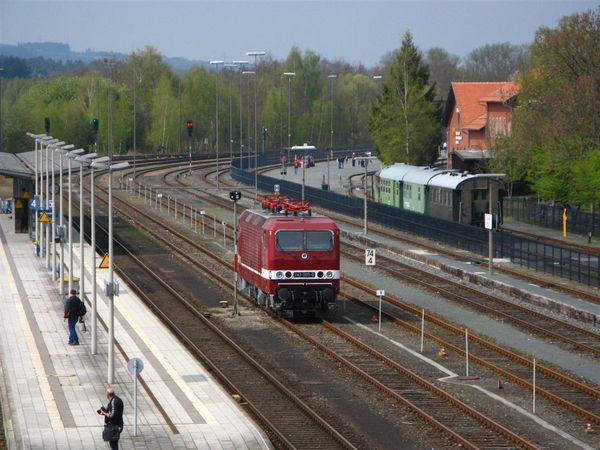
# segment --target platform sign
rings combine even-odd
[[[379,297],[385,296],[385,290],[378,289],[377,291],[376,289],[376,295]]]
[[[280,186],[279,184],[275,184],[274,187],[274,191],[275,193],[279,193],[280,191]]]
[[[131,358],[128,362],[127,366],[129,371],[134,377],[134,436],[138,436],[137,429],[137,419],[138,415],[137,400],[138,395],[137,394],[138,389],[137,386],[137,379],[139,374],[143,371],[144,365],[142,360],[138,358]]]
[[[493,214],[485,213],[484,216],[484,227],[489,230],[493,229]]]
[[[200,213],[201,216],[202,214],[202,216],[206,214],[206,211],[202,210],[198,213]]]
[[[102,259],[98,267],[100,269],[108,269],[109,267],[109,258],[108,254],[105,254]]]
[[[365,249],[365,265],[370,266],[375,266],[376,262],[376,250],[374,249]]]
[[[43,211],[38,220],[39,223],[50,223],[51,221],[46,211]]]

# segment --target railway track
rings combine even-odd
[[[517,229],[503,224],[502,229],[511,233],[536,240],[565,248],[597,255],[600,255],[600,248],[589,245],[580,244],[549,236],[543,236],[538,234]]]
[[[562,374],[538,364],[538,372],[545,375],[548,379],[540,382],[540,386],[544,386],[538,392],[545,397],[580,415],[588,420],[600,423],[598,398],[599,394],[598,390]],[[481,358],[477,357],[477,352],[474,353],[474,361],[495,371],[507,380],[512,380],[528,389],[532,387],[529,381],[531,372],[531,361],[528,359],[507,350],[501,348],[490,342],[473,335],[472,339],[480,344],[484,352]],[[428,338],[445,346],[452,351],[458,354],[463,353],[462,344],[465,331],[437,317],[433,320],[440,325],[440,330],[452,330],[451,336],[442,338],[434,334],[428,335]],[[403,310],[412,310],[413,315],[420,318],[421,311],[407,305],[402,305]],[[372,293],[374,288],[362,286],[361,290]],[[389,303],[394,304],[395,299],[389,297],[385,298]],[[346,279],[347,282],[352,283],[351,280]],[[421,332],[415,328],[415,332]],[[434,317],[428,314],[429,318]]]
[[[120,230],[117,224],[115,234],[125,233],[128,237],[127,245],[115,240],[120,251],[116,252],[115,263],[120,274],[131,288],[149,305],[158,316],[216,376],[230,392],[238,395],[244,407],[261,423],[278,447],[296,449],[318,449],[356,448],[322,418],[317,413],[277,379],[254,358],[211,322],[204,310],[192,300],[181,295],[171,286],[172,270],[165,270],[164,260],[170,256],[159,246],[152,245],[146,235],[139,235],[139,242],[135,242],[135,233]],[[122,204],[114,206],[119,216],[134,219],[131,206]],[[129,251],[130,246],[145,248],[143,260]],[[209,272],[213,279],[227,282],[220,274],[207,267],[203,267],[203,272]],[[128,222],[120,227],[131,227]],[[136,215],[142,212],[134,207]],[[175,246],[168,244],[169,249],[173,250]]]
[[[437,388],[432,383],[428,389],[439,390],[430,395],[439,397],[434,409],[428,411],[424,409],[427,399],[419,406],[419,402],[409,399],[403,399],[402,402],[427,419],[436,427],[445,431],[460,443],[469,448],[481,448],[481,444],[487,442],[494,443],[487,448],[511,448],[516,445],[522,448],[535,448],[535,446],[500,425],[478,413],[472,408],[464,404],[457,406],[456,401],[449,409],[439,408],[440,402],[452,402],[452,397]],[[210,276],[224,284],[230,284],[230,280],[224,279],[218,272],[214,272],[214,268],[209,269],[202,267],[202,271],[211,271]],[[383,390],[397,400],[403,398],[399,390],[392,388]],[[454,410],[454,419],[448,421],[446,417],[450,410]],[[173,249],[180,249],[182,245],[168,244]],[[131,204],[128,212],[121,211],[121,214],[131,215]],[[460,419],[460,415],[465,415],[471,418],[470,420]],[[230,262],[222,261],[225,266],[231,267]],[[144,220],[158,221],[148,216]],[[175,230],[171,230],[171,235],[178,234]],[[376,381],[374,385],[381,385],[381,381]],[[459,431],[451,431],[451,426]],[[293,326],[287,322],[284,322],[289,327]],[[198,245],[195,250],[201,250]],[[142,211],[136,211],[137,215]],[[399,370],[399,364],[395,370]],[[463,433],[468,437],[462,437]],[[349,367],[353,367],[350,363]]]

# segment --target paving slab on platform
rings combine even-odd
[[[46,268],[44,259],[35,256],[33,244],[26,234],[14,234],[11,221],[6,215],[0,215],[0,360],[1,367],[0,393],[9,448],[30,449],[106,449],[107,445],[101,438],[103,418],[95,412],[105,402],[108,352],[107,334],[99,321],[98,326],[98,353],[91,355],[91,307],[86,317],[87,332],[78,331],[81,346],[69,346],[67,325],[63,318],[63,303],[58,284]],[[127,287],[120,279],[121,295],[115,298],[115,340],[123,350],[115,349],[115,391],[125,402],[125,427],[120,442],[122,448],[169,450],[186,448],[213,449],[271,448],[267,438],[211,376]],[[147,386],[138,385],[138,436],[134,438],[133,421],[133,377],[128,371],[125,356],[144,360],[144,369],[141,375]],[[104,274],[98,273],[98,312],[100,319],[106,323],[108,306],[102,291]],[[88,270],[86,278],[86,296],[91,297],[91,277]],[[78,243],[74,248],[75,273],[79,273]],[[86,245],[85,252],[90,256],[90,248]]]

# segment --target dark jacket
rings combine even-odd
[[[82,301],[76,296],[70,296],[67,300],[64,306],[64,317],[74,319],[79,317],[81,309],[81,305]]]
[[[123,418],[124,405],[122,400],[115,394],[111,401],[107,404],[106,408],[110,415],[105,416],[105,424],[112,424],[117,425],[121,429],[124,427]]]

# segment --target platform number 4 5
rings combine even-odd
[[[374,249],[365,249],[365,265],[370,266],[375,266],[376,262],[376,250]]]

